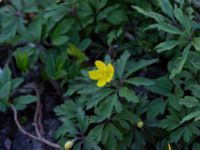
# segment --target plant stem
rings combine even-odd
[[[11,104],[10,107],[11,107],[14,114],[14,119],[15,123],[17,126],[20,132],[25,135],[31,138],[39,141],[49,146],[59,150],[60,149],[60,145],[59,145],[55,143],[53,143],[49,141],[42,137],[38,137],[28,132],[23,128],[18,119],[18,113],[14,105]]]

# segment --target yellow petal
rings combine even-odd
[[[106,83],[107,82],[106,79],[102,78],[103,79],[98,80],[97,85],[99,87],[103,87]]]
[[[101,75],[99,70],[93,70],[88,72],[90,79],[97,80],[100,78],[100,74]]]
[[[112,80],[114,73],[114,66],[113,68],[112,64],[109,63],[107,66],[107,71],[109,72],[109,76],[107,78],[107,82],[110,82]]]
[[[107,68],[105,63],[99,60],[97,60],[96,62],[95,60],[95,64],[97,68],[97,69],[102,70],[106,70],[106,68]]]
[[[171,146],[172,145],[168,144],[168,150],[172,150]]]

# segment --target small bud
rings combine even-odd
[[[72,147],[74,143],[73,141],[67,141],[64,146],[65,150],[70,150]]]
[[[168,150],[172,150],[171,146],[168,142]]]
[[[144,124],[143,121],[139,121],[137,124],[138,129],[139,128],[142,128]]]

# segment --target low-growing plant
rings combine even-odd
[[[41,1],[31,0],[0,0],[0,68],[0,107],[1,115],[10,115],[9,110],[13,112],[14,121],[20,132],[33,139],[43,143],[54,149],[77,150],[146,150],[150,149],[163,150],[200,150],[199,136],[200,102],[200,65],[199,8],[200,4],[198,0],[132,0],[58,0],[54,1],[50,0]],[[55,116],[60,124],[53,137],[57,143],[52,142],[46,139],[46,130],[42,130],[47,118]],[[35,133],[29,133],[20,123],[24,125],[32,120]],[[20,117],[21,111],[26,112],[24,116]],[[26,114],[31,114],[32,118],[27,117]]]

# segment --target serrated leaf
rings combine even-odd
[[[0,76],[0,84],[1,86],[5,84],[7,82],[11,80],[11,70],[6,66],[2,71],[1,75]]]
[[[192,94],[198,98],[200,98],[200,85],[195,84],[197,85],[192,85],[188,88],[191,90]]]
[[[92,41],[90,40],[92,39],[87,38],[89,39],[85,39],[79,43],[78,48],[82,51],[84,51],[88,48]]]
[[[11,80],[11,89],[13,90],[17,88],[17,87],[21,85],[21,83],[25,80],[22,78],[18,78]]]
[[[144,68],[157,62],[159,60],[157,59],[154,59],[150,60],[141,60],[135,63],[132,63],[132,62],[129,64],[127,64],[127,68],[130,68],[126,74],[125,77],[126,79],[128,77],[137,71]]]
[[[149,18],[149,12],[144,10],[144,9],[141,8],[136,6],[130,6],[133,8],[138,12],[144,15],[144,16],[148,16]]]
[[[163,114],[164,113],[166,104],[165,103],[163,100],[158,99],[156,100],[155,100],[149,103],[150,104],[146,107],[148,108],[147,111],[147,119],[151,118],[155,118],[158,114]]]
[[[171,131],[175,129],[180,126],[180,122],[181,120],[174,115],[170,115],[165,118],[167,119],[162,119],[164,120],[160,121],[159,126],[160,127],[165,129],[169,131]]]
[[[192,42],[193,45],[196,51],[200,51],[200,37],[195,37]]]
[[[152,80],[154,81],[154,85],[149,86],[145,86],[145,88],[154,93],[161,94],[159,95],[167,96],[171,95],[171,93],[173,86],[169,79],[168,79],[164,77],[161,77],[157,79]],[[163,86],[164,85],[166,86]]]
[[[102,89],[92,96],[88,101],[86,105],[87,105],[87,109],[89,109],[95,106],[102,100],[108,96],[112,93],[115,92],[111,89],[107,88],[104,88]]]
[[[112,105],[113,105],[115,109],[118,113],[122,111],[122,105],[118,98],[117,94],[113,94],[115,95],[112,95],[112,97],[110,97],[111,102],[112,100]]]
[[[178,129],[173,132],[172,133],[170,136],[170,142],[173,143],[177,143],[182,136],[184,132],[184,129],[182,128],[180,128]]]
[[[137,96],[134,92],[135,91],[128,89],[130,88],[124,87],[122,87],[119,91],[119,96],[125,98],[128,102],[132,102],[137,103],[139,102],[139,98]]]
[[[68,55],[76,58],[77,59],[81,62],[83,62],[83,61],[87,60],[87,58],[85,54],[78,48],[74,45],[70,43],[68,45],[67,51]]]
[[[192,150],[199,150],[200,148],[200,143],[195,142],[193,145]]]
[[[37,101],[37,97],[32,95],[22,95],[24,96],[20,96],[16,98],[13,100],[14,102],[15,107],[19,110],[20,110],[24,109],[27,105],[36,101]]]
[[[185,106],[189,108],[196,107],[196,106],[200,106],[200,104],[199,100],[194,97],[190,96],[186,96],[180,100],[180,104]]]
[[[160,0],[162,1],[158,1],[160,5],[163,12],[170,17],[173,18],[173,8],[169,0]]]
[[[111,100],[110,102],[110,98],[107,98],[106,100],[99,104],[99,107],[95,110],[97,111],[95,111],[98,116],[99,114],[99,117],[103,120],[107,118],[108,119],[109,119],[111,115],[113,110],[113,105]]]
[[[106,18],[108,22],[109,22],[114,25],[118,25],[122,23],[128,19],[128,18],[124,10],[120,9],[119,9],[112,11],[112,13],[108,14]]]
[[[184,127],[184,130],[183,137],[186,143],[187,142],[188,143],[191,139],[193,136],[193,135],[190,128],[191,128],[189,125],[188,127]]]
[[[26,71],[28,69],[28,65],[29,59],[28,52],[25,50],[18,49],[17,51],[16,49],[15,55],[16,63],[19,69],[23,70],[21,71]]]
[[[168,33],[172,34],[176,34],[181,35],[182,33],[179,29],[174,26],[171,25],[171,24],[163,22],[164,23],[159,23],[158,25],[158,29],[161,30],[162,30]]]
[[[99,104],[99,106],[96,110],[95,112],[99,115],[100,120],[109,119],[112,114],[114,107],[115,109],[118,113],[121,112],[122,108],[122,105],[119,100],[117,94],[112,94],[114,95],[109,96],[106,100]]]
[[[134,78],[130,78],[125,81],[127,83],[137,86],[146,85],[147,86],[152,85],[155,83],[150,79],[149,79],[141,77],[132,77]]]
[[[180,42],[178,41],[167,41],[163,42],[157,45],[155,48],[158,53],[160,53],[164,51],[171,50],[176,46],[180,44]]]
[[[200,116],[200,110],[196,110],[198,111],[195,111],[187,115],[182,119],[181,123],[183,123],[190,120]]]
[[[180,97],[177,97],[177,96],[173,94],[169,96],[167,100],[168,101],[170,106],[176,110],[180,111],[181,110],[181,106],[179,102],[180,101]]]
[[[184,26],[186,25],[185,17],[182,10],[181,9],[176,6],[178,5],[175,5],[174,9],[174,13],[173,11],[175,17],[183,27]]]
[[[54,39],[52,39],[52,43],[57,46],[62,45],[67,43],[69,39],[69,37],[67,36],[62,35],[62,36],[57,37]]]
[[[182,71],[182,67],[183,68],[186,61],[188,57],[191,46],[191,44],[190,44],[184,48],[182,56],[177,58],[175,65],[172,70],[169,77],[171,80],[173,78]]]
[[[120,57],[117,61],[116,64],[116,73],[120,79],[121,79],[126,66],[127,61],[130,56],[130,53],[127,51],[125,51]]]
[[[10,95],[11,89],[11,82],[7,82],[3,85],[2,86],[1,88],[0,86],[0,100],[4,100],[2,101],[7,100],[8,100]]]
[[[104,125],[99,125],[95,127],[96,128],[91,129],[90,133],[89,131],[89,136],[94,137],[94,140],[95,138],[97,142],[100,142],[103,135],[102,136]]]

